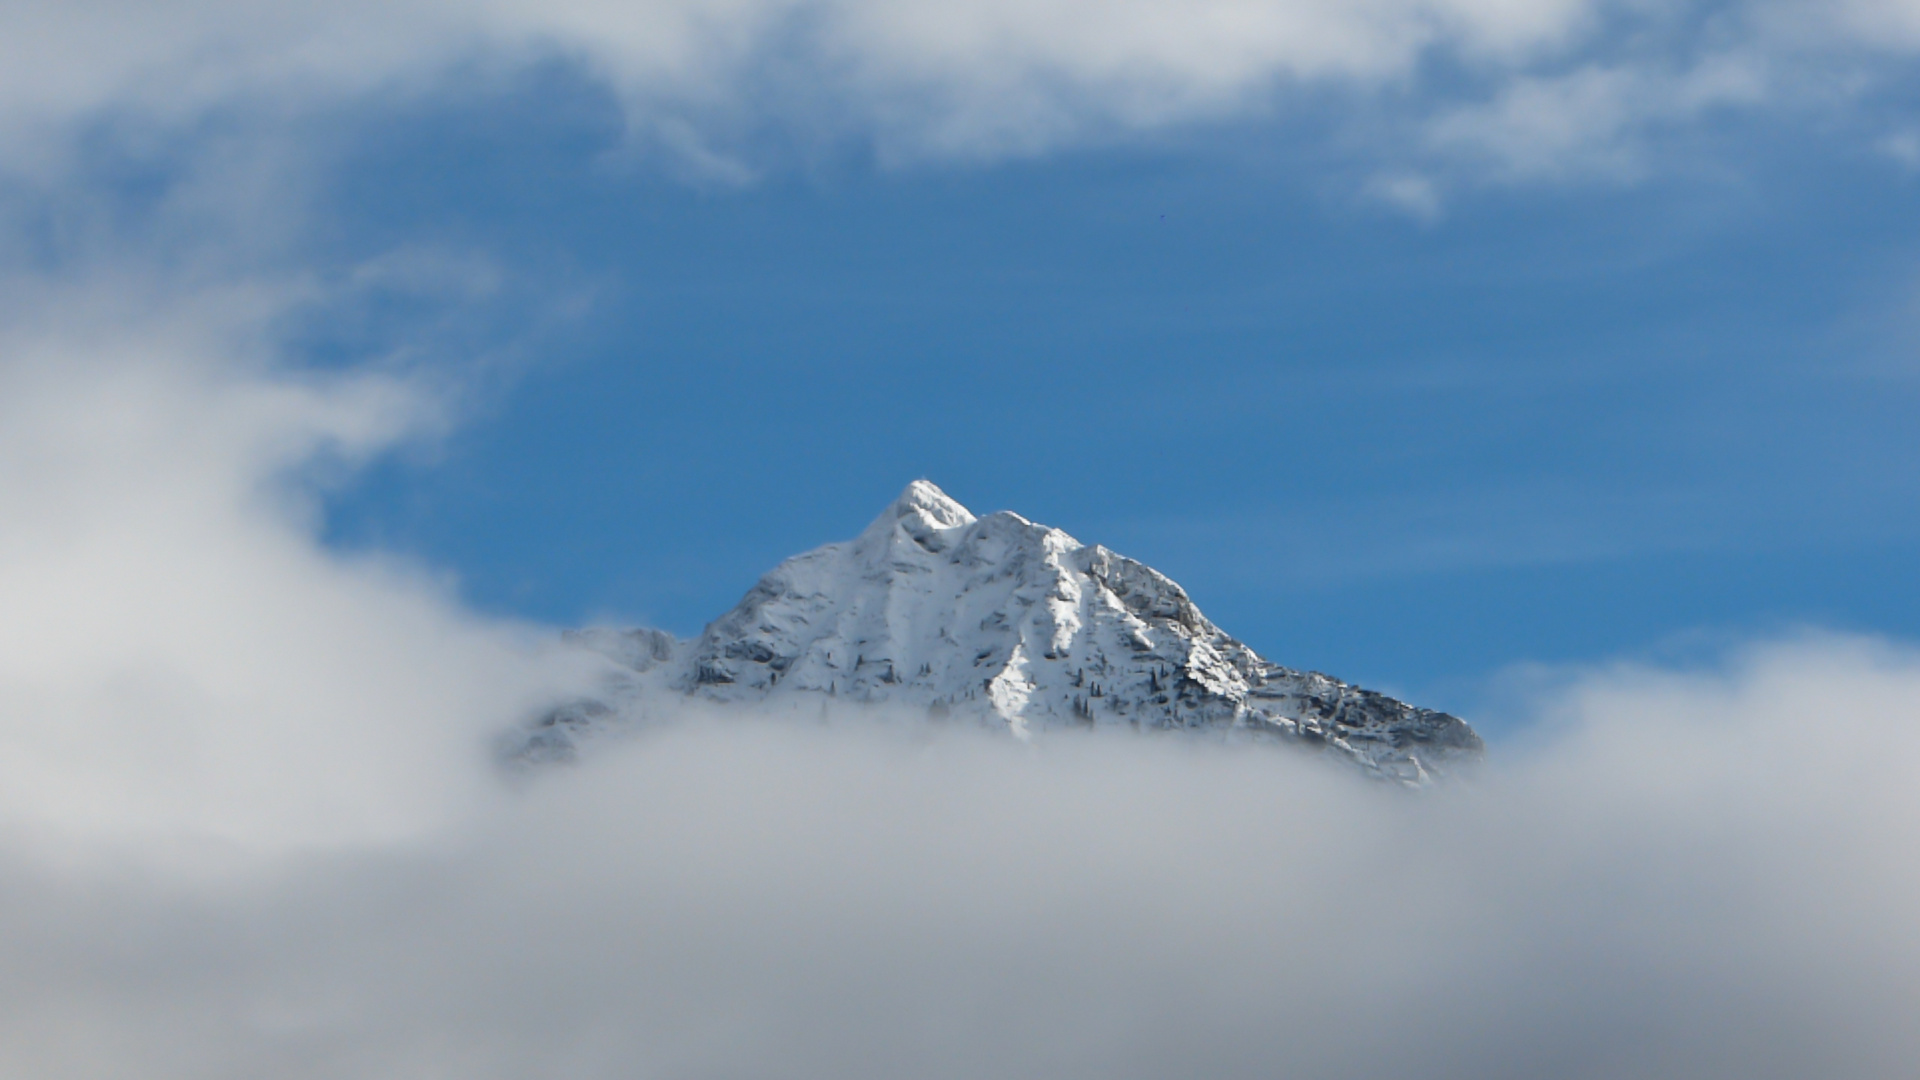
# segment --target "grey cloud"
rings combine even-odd
[[[1412,798],[1285,755],[1147,739],[1059,739],[1034,748],[956,732],[930,738],[849,720],[824,729],[709,717],[649,733],[578,769],[556,771],[411,848],[347,849],[227,865],[217,877],[146,857],[59,871],[13,847],[4,858],[7,1008],[0,1054],[5,1070],[48,1076],[1088,1077],[1243,1076],[1351,1077],[1898,1076],[1911,1058],[1920,942],[1909,917],[1920,888],[1909,859],[1920,821],[1907,773],[1920,705],[1920,657],[1880,642],[1812,640],[1757,649],[1718,672],[1595,671],[1543,706],[1559,734],[1467,785]]]

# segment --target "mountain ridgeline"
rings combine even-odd
[[[1379,778],[1418,786],[1481,754],[1482,741],[1464,721],[1321,675],[1275,665],[1210,623],[1176,583],[1141,563],[1005,511],[978,518],[931,483],[917,480],[857,538],[789,558],[761,579],[734,608],[689,641],[655,630],[588,629],[569,633],[568,641],[606,657],[612,667],[605,693],[552,710],[526,731],[511,752],[523,761],[569,758],[597,735],[669,715],[688,699],[817,710],[829,700],[885,705],[933,720],[977,722],[1028,740],[1062,728],[1121,728],[1290,744],[1340,758]]]

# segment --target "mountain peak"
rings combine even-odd
[[[520,752],[527,757],[570,756],[576,739],[604,727],[674,712],[687,699],[817,711],[826,699],[885,706],[896,714],[969,718],[1026,740],[1055,729],[1102,728],[1186,732],[1234,740],[1284,742],[1344,759],[1377,777],[1417,785],[1480,752],[1480,739],[1465,722],[1321,675],[1289,669],[1266,660],[1207,620],[1177,583],[1140,563],[1003,510],[979,519],[929,481],[915,480],[854,542],[828,545],[781,562],[695,640],[667,643],[647,630],[578,635],[575,642],[606,657],[622,671],[607,700],[576,704],[550,713]]]
[[[875,522],[888,525],[908,516],[917,514],[925,518],[931,527],[943,529],[959,527],[971,524],[977,519],[969,510],[927,479],[916,479],[910,483]]]

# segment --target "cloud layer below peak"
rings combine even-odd
[[[215,879],[135,872],[124,862],[61,868],[0,835],[1,943],[0,1068],[45,1077],[647,1076],[938,1077],[1421,1076],[1892,1077],[1918,1049],[1909,1021],[1920,945],[1907,917],[1920,889],[1908,860],[1920,818],[1904,763],[1913,759],[1920,665],[1908,649],[1829,638],[1768,646],[1709,673],[1624,668],[1586,674],[1551,699],[1561,727],[1529,754],[1503,756],[1477,783],[1410,796],[1284,753],[1144,738],[1062,737],[1033,748],[956,731],[930,738],[849,721],[823,727],[694,716],[467,812],[404,845],[356,845],[244,864]]]

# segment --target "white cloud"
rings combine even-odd
[[[344,559],[318,546],[311,496],[297,478],[330,461],[349,465],[443,422],[436,399],[396,374],[299,375],[278,368],[261,327],[298,294],[270,288],[180,290],[125,277],[78,288],[15,279],[0,361],[0,603],[0,822],[88,834],[183,836],[246,843],[318,842],[410,835],[440,822],[461,797],[485,790],[470,763],[485,757],[489,731],[529,706],[549,676],[515,629],[473,620],[421,573],[380,558]]]
[[[1370,180],[1362,190],[1367,196],[1396,209],[1420,222],[1430,224],[1438,221],[1444,214],[1443,201],[1438,187],[1431,178],[1417,174],[1397,173],[1379,175]]]
[[[1392,126],[1439,117],[1421,154],[1480,158],[1512,178],[1549,179],[1588,170],[1621,177],[1643,169],[1636,133],[1697,122],[1716,108],[1769,104],[1768,65],[1847,70],[1873,57],[1911,52],[1910,4],[1749,5],[1714,14],[1696,3],[1643,4],[1597,0],[1208,0],[1204,2],[1056,0],[889,0],[553,0],[412,0],[383,4],[276,5],[236,0],[96,1],[84,4],[0,3],[10,33],[0,43],[0,130],[14,165],[53,155],[74,126],[114,118],[181,125],[214,110],[264,111],[342,100],[376,101],[437,86],[453,72],[502,71],[558,56],[593,74],[626,100],[632,127],[704,173],[736,181],[753,172],[739,132],[786,126],[805,139],[835,133],[871,138],[888,158],[1028,154],[1111,133],[1260,114],[1309,89],[1318,106],[1387,114]],[[1434,67],[1465,73],[1465,89],[1429,77]],[[1392,145],[1369,150],[1405,172]]]
[[[1920,46],[1920,5],[1910,0],[1838,0],[1834,3],[1815,0],[1782,0],[1764,8],[1767,18],[1785,33],[1797,34],[1803,43],[1817,47],[1838,40],[1883,52],[1906,54]]]
[[[1636,179],[1651,167],[1645,144],[1647,134],[1690,124],[1711,110],[1760,104],[1769,92],[1763,66],[1744,56],[1714,56],[1677,75],[1635,67],[1587,67],[1548,77],[1522,77],[1506,85],[1492,102],[1459,108],[1435,119],[1426,129],[1430,146],[1445,155],[1478,158],[1492,166],[1494,177],[1512,181],[1593,177],[1620,180]]]
[[[430,72],[437,65],[489,46],[508,54],[546,49],[577,54],[624,87],[696,95],[727,95],[748,64],[769,48],[801,47],[823,66],[812,73],[830,78],[836,66],[889,89],[915,85],[990,96],[1034,83],[1054,82],[1063,90],[1102,89],[1117,95],[1113,107],[1147,118],[1236,97],[1275,78],[1400,76],[1432,45],[1493,57],[1521,57],[1558,42],[1591,15],[1592,0],[1514,3],[1497,0],[1219,0],[1177,5],[1154,0],[1106,3],[1077,0],[870,3],[863,0],[646,0],[616,4],[599,0],[355,3],[305,7],[219,0],[179,0],[158,6],[98,0],[80,5],[7,4],[9,35],[0,97],[15,115],[67,116],[115,103],[189,111],[255,88],[352,91]]]
[[[1912,130],[1897,130],[1885,136],[1876,144],[1876,148],[1909,171],[1920,171],[1920,134]]]
[[[1818,639],[1759,648],[1718,671],[1603,670],[1577,678],[1544,707],[1559,721],[1555,738],[1468,785],[1412,797],[1283,755],[1147,739],[1060,739],[1032,748],[953,733],[928,741],[862,730],[712,722],[656,732],[581,768],[544,774],[513,804],[492,804],[415,848],[277,861],[214,880],[140,876],[113,865],[63,870],[1,847],[0,1071],[50,1077],[693,1076],[887,1077],[1508,1076],[1878,1077],[1900,1075],[1920,1045],[1910,1022],[1920,942],[1910,923],[1920,878],[1905,855],[1920,838],[1920,799],[1908,773],[1920,744],[1920,655],[1880,642]]]

